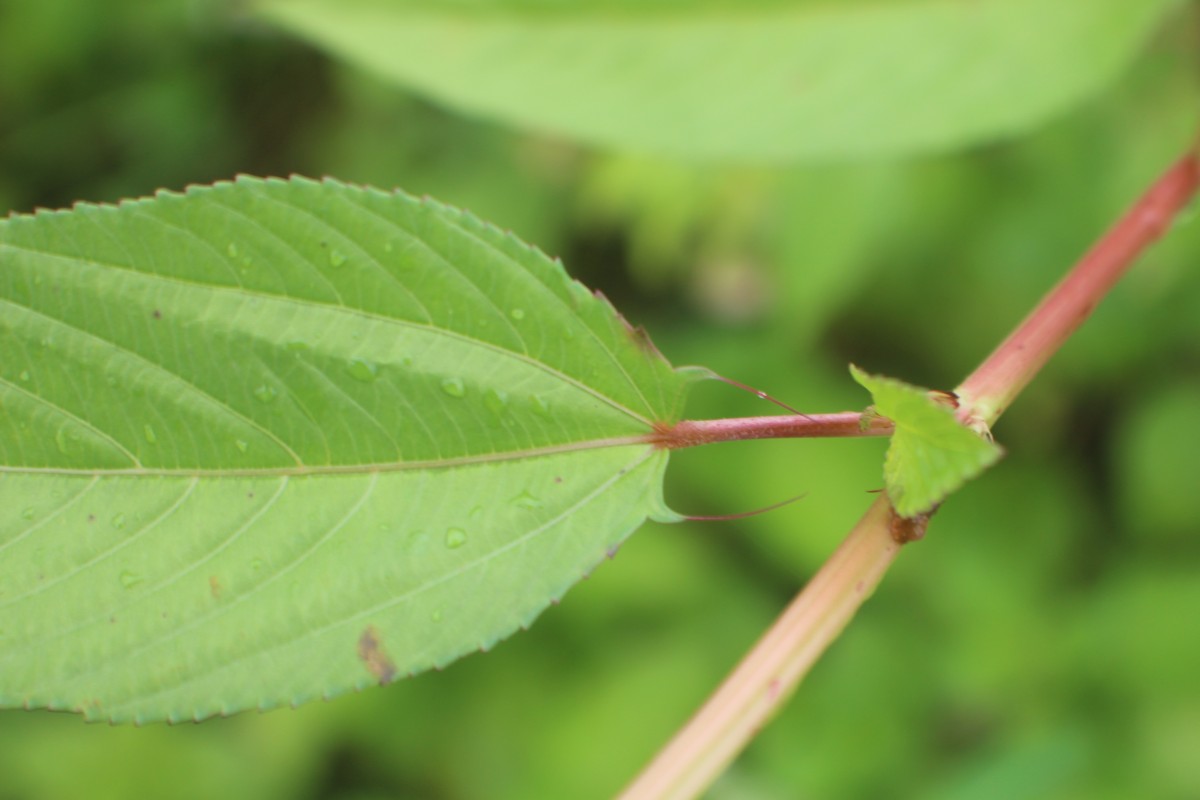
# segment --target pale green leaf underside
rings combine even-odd
[[[885,461],[885,482],[892,505],[901,516],[912,517],[928,512],[949,495],[997,461],[1002,456],[1002,449],[960,423],[950,408],[932,399],[927,390],[890,378],[872,375],[852,366],[851,371],[855,380],[871,392],[876,412],[892,420],[895,426]]]
[[[91,206],[0,221],[0,705],[80,710],[90,718],[120,720],[187,719],[313,699],[439,666],[523,627],[648,518],[672,519],[660,496],[667,454],[645,442],[655,423],[676,420],[687,382],[611,309],[542,254],[461,212],[403,196],[326,182],[242,180],[110,207]]]
[[[259,0],[264,16],[342,57],[459,109],[605,146],[681,156],[768,159],[819,158],[905,153],[958,146],[1023,130],[1093,94],[1120,71],[1176,0],[1033,0],[796,2],[686,3],[578,2],[439,3],[384,0]]]

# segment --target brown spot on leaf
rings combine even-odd
[[[213,598],[219,600],[222,592],[222,587],[217,576],[214,575],[209,577],[210,592]]]
[[[359,658],[370,672],[376,677],[381,685],[385,685],[393,681],[397,675],[395,666],[381,644],[378,630],[373,626],[368,626],[362,633],[358,641],[357,652]]]

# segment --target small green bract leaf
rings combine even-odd
[[[523,626],[615,549],[645,518],[674,519],[660,497],[667,452],[646,443],[655,423],[677,420],[689,376],[677,372],[603,300],[569,278],[557,262],[471,216],[429,201],[326,181],[244,179],[109,207],[89,206],[0,222],[0,705],[61,709],[115,721],[180,720],[309,701],[435,667],[492,644]]]
[[[855,380],[871,392],[876,412],[891,419],[895,425],[885,462],[884,474],[888,494],[894,508],[903,517],[914,517],[928,512],[949,495],[997,461],[1003,453],[1001,448],[960,423],[951,409],[931,398],[928,391],[891,378],[871,375],[851,365],[851,372]]]

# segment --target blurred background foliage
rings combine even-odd
[[[847,375],[846,362],[934,387],[951,388],[983,357],[1102,230],[1196,134],[1200,8],[1179,4],[1116,82],[1024,134],[904,157],[758,165],[689,162],[598,148],[458,114],[328,57],[232,4],[194,0],[0,1],[0,207],[17,211],[115,199],[248,173],[325,175],[428,195],[464,207],[563,258],[572,274],[605,292],[676,364],[701,363],[810,412],[860,408],[868,401]],[[1008,459],[948,502],[788,706],[710,793],[713,798],[1191,798],[1200,796],[1200,376],[1200,224],[1185,219],[1120,286],[997,427]],[[600,798],[616,792],[702,700],[850,528],[881,483],[881,441],[730,443],[674,456],[667,497],[679,511],[708,515],[742,511],[805,492],[803,502],[738,522],[651,525],[525,634],[446,670],[322,705],[176,727],[108,728],[45,712],[0,714],[0,799],[165,797],[228,798]],[[710,417],[771,413],[757,398],[714,383],[696,388],[688,415]]]

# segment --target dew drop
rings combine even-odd
[[[251,570],[256,572],[261,570],[265,564],[261,558],[253,558],[250,562],[250,566]]]
[[[351,361],[347,367],[347,372],[355,379],[365,383],[369,383],[375,381],[379,374],[379,367],[374,363],[364,360],[356,359]]]
[[[427,549],[430,537],[427,532],[420,530],[415,530],[408,535],[406,545],[409,551],[414,555],[419,555],[424,553]]]
[[[146,441],[150,444],[156,444],[157,440],[156,433],[151,425],[145,423],[144,428],[144,434]]]
[[[330,251],[329,256],[329,262],[331,267],[336,268],[343,266],[346,261],[346,255],[335,249]]]
[[[238,450],[243,453],[247,452],[248,448],[248,444],[245,440],[237,439],[234,443]]]
[[[523,491],[512,499],[512,504],[520,508],[527,509],[537,509],[542,507],[542,502],[536,497],[527,491]]]
[[[227,247],[226,250],[230,258],[237,258],[238,254],[238,248],[236,244],[231,242]]]
[[[461,398],[465,396],[465,386],[463,380],[456,378],[447,378],[441,382],[441,387],[444,393],[452,397]]]
[[[507,408],[508,400],[508,396],[506,392],[499,390],[489,388],[484,395],[484,404],[490,411],[498,416],[504,413]]]
[[[116,513],[111,519],[111,525],[116,529],[122,529],[125,524],[125,516],[121,513]]]
[[[467,535],[465,531],[459,528],[449,528],[446,533],[445,540],[445,546],[449,549],[457,549],[463,546],[467,540]]]
[[[277,396],[277,392],[274,388],[267,385],[261,385],[254,389],[253,392],[254,396],[260,401],[264,403],[271,403]]]
[[[27,520],[32,520],[35,515],[35,511],[33,507],[26,507],[22,513],[22,517]]]
[[[390,253],[394,251],[394,245],[392,241],[385,242],[384,248],[385,252]]]
[[[529,399],[533,410],[537,414],[545,418],[550,418],[551,414],[549,405],[545,399],[539,395],[531,395]]]
[[[60,428],[56,431],[55,438],[57,449],[62,453],[67,453],[69,448],[68,434],[68,430],[65,426]]]
[[[430,613],[430,620],[435,623],[439,623],[442,619],[442,613],[440,610],[436,610]]]
[[[525,310],[521,308],[514,308],[510,311],[510,315],[513,320],[519,321],[524,319],[526,314]]]
[[[20,380],[27,383],[30,379],[30,374],[28,370],[23,370],[19,375]]]
[[[123,588],[130,589],[141,583],[143,578],[132,571],[126,570],[121,572],[119,579]]]

